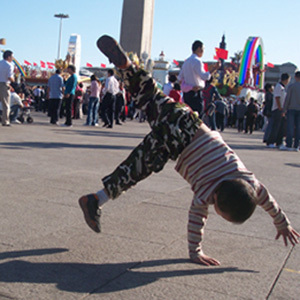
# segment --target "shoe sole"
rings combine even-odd
[[[100,222],[99,220],[97,225],[97,221],[92,219],[91,215],[92,211],[91,213],[92,208],[90,206],[90,210],[89,209],[87,202],[90,200],[89,197],[91,197],[92,196],[88,195],[80,198],[78,202],[83,212],[85,220],[87,224],[94,232],[99,233],[101,232]],[[101,209],[99,208],[96,209],[99,210],[99,214],[100,215],[96,216],[100,218],[101,214]],[[86,202],[85,198],[88,198],[88,199]]]
[[[106,56],[108,57],[109,61],[113,63],[116,67],[121,68],[125,68],[128,64],[128,60],[126,55],[124,51],[120,45],[112,37],[105,35],[101,37],[100,37],[97,42],[97,46],[102,53]]]

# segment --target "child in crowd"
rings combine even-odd
[[[219,261],[204,254],[201,245],[204,228],[208,215],[208,206],[213,204],[217,213],[229,222],[242,223],[250,217],[258,204],[267,211],[273,219],[277,232],[276,240],[282,235],[286,246],[289,240],[292,245],[298,243],[299,234],[290,226],[290,222],[275,200],[268,191],[244,165],[236,154],[223,140],[218,132],[210,130],[186,104],[176,102],[162,93],[151,76],[144,70],[138,68],[131,63],[119,44],[109,36],[102,36],[97,43],[98,47],[119,70],[125,84],[132,96],[135,106],[145,112],[148,121],[152,130],[122,163],[113,172],[102,179],[104,187],[96,193],[83,196],[78,200],[83,211],[86,222],[90,228],[96,232],[101,232],[100,223],[101,207],[110,199],[115,199],[122,193],[152,173],[161,171],[169,159],[178,161],[175,168],[191,185],[194,195],[189,212],[188,233],[188,243],[190,259],[194,262],[206,265],[220,265]]]

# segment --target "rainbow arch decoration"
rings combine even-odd
[[[14,58],[13,57],[13,61],[14,63],[17,67],[23,77],[26,77],[26,75],[25,71],[18,61]]]
[[[240,64],[239,73],[238,84],[242,85],[246,84],[248,77],[251,77],[252,81],[252,87],[257,87],[263,90],[264,84],[264,58],[263,43],[261,37],[249,37],[246,42]],[[254,67],[259,68],[258,72],[253,72]]]

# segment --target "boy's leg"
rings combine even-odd
[[[164,147],[158,140],[154,133],[150,132],[144,139],[131,153],[126,160],[121,163],[115,170],[114,172],[107,176],[102,179],[104,185],[109,197],[113,199],[117,197],[124,191],[125,191],[138,182],[144,179],[149,176],[153,172],[158,172],[163,169],[165,164],[169,158],[169,154]]]
[[[153,130],[146,136],[141,144],[135,148],[126,160],[118,166],[116,170],[111,174],[103,178],[103,183],[105,187],[105,192],[109,198],[114,199],[129,188],[148,176],[153,172],[160,172],[169,158],[175,160],[182,151],[191,141],[202,122],[185,104],[176,103],[159,91],[152,77],[145,71],[141,69],[137,70],[130,63],[129,66],[121,71],[124,81],[132,95],[136,106],[141,109],[147,111],[147,118]],[[105,36],[105,42],[99,46],[100,38],[97,44],[101,51],[108,56],[111,61],[116,64],[126,61],[127,57],[113,39]],[[94,194],[89,200],[87,195],[80,198],[79,202],[84,213],[88,225],[94,230],[100,225],[95,223],[97,196]],[[110,45],[112,49],[106,46],[106,42]],[[88,207],[94,207],[90,211]],[[92,227],[90,223],[94,224]]]
[[[133,99],[136,108],[141,109],[145,111],[149,103],[158,102],[159,104],[160,100],[165,101],[165,96],[160,89],[156,85],[155,81],[149,73],[142,69],[139,69],[134,66],[133,65],[120,45],[112,38],[108,36],[104,35],[98,39],[97,44],[99,50],[105,54],[112,63],[117,67],[124,82]]]
[[[185,147],[191,142],[202,121],[195,116],[188,107],[182,104],[173,102],[175,103],[166,103],[162,110],[162,114],[159,119],[157,125],[153,126],[152,130],[136,148],[132,152],[127,159],[120,164],[113,173],[107,176],[102,179],[103,183],[110,198],[114,199],[129,188],[147,177],[153,172],[157,172],[161,171],[168,160],[176,160]]]

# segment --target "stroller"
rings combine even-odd
[[[33,124],[33,118],[31,117],[30,110],[31,106],[30,105],[30,100],[24,100],[22,101],[23,105],[23,108],[20,109],[21,112],[17,118],[21,123],[25,123],[24,122],[26,118],[27,123],[31,124],[32,122]]]

